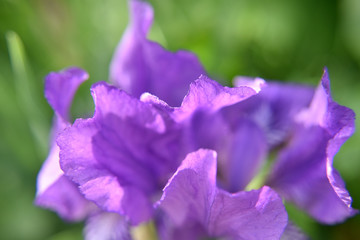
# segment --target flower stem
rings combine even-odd
[[[158,239],[156,230],[155,225],[153,221],[149,221],[149,222],[141,224],[135,227],[131,228],[130,232],[131,232],[132,239],[137,240],[141,240],[145,239],[150,240],[156,240]]]
[[[274,152],[272,152],[261,168],[258,173],[250,182],[246,187],[245,190],[248,191],[255,189],[258,189],[265,185],[266,181],[270,171],[271,171],[273,163],[275,159],[276,155]]]

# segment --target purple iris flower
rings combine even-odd
[[[203,226],[203,234],[211,236],[251,236],[255,239],[259,236],[270,239],[275,236],[279,237],[287,223],[287,216],[280,198],[274,191],[267,187],[257,191],[231,194],[216,187],[216,161],[215,154],[209,150],[202,150],[188,155],[176,173],[176,169],[184,158],[187,148],[182,142],[185,136],[182,128],[187,126],[173,120],[178,117],[183,118],[190,106],[184,102],[181,108],[173,109],[152,95],[145,94],[140,100],[131,96],[123,91],[103,83],[99,83],[93,86],[92,91],[95,102],[95,113],[93,118],[76,120],[74,124],[61,133],[58,142],[61,150],[60,155],[62,169],[70,179],[79,185],[83,195],[105,211],[118,213],[127,217],[131,224],[135,225],[149,220],[154,217],[157,211],[162,211],[171,216],[169,203],[175,211],[189,212],[189,219],[196,218],[194,225]],[[200,107],[208,105],[216,108],[251,97],[256,92],[249,87],[229,88],[222,87],[215,82],[207,79],[201,79],[197,82],[208,89],[219,91],[219,94],[201,96],[189,94],[186,98],[191,105]],[[253,222],[262,222],[275,225],[260,231],[257,227],[251,228],[248,233],[242,228],[231,230],[237,226],[225,224],[222,229],[216,229],[219,223],[229,221],[226,216],[226,212],[233,213],[238,211],[238,215],[232,215],[234,224],[240,224],[237,220],[245,222],[251,217]],[[208,204],[200,204],[195,212],[190,210],[197,207],[190,204],[185,205],[188,209],[176,202],[170,203],[179,197],[172,194],[184,194],[185,200],[187,191],[201,199],[208,199]],[[199,175],[210,175],[206,179],[194,177],[194,179],[186,178],[191,184],[178,178],[179,172],[197,171]],[[200,173],[200,167],[195,164],[203,166],[208,163],[214,166],[209,169],[205,168]],[[160,203],[155,200],[160,198],[163,194]],[[221,212],[221,208],[226,208],[225,212]],[[205,214],[210,219],[205,221]],[[187,228],[180,230],[185,233]],[[168,183],[163,193],[162,189]],[[189,222],[184,217],[182,221]],[[199,90],[196,85],[194,89]]]
[[[46,80],[45,95],[56,113],[54,131],[58,141],[52,141],[52,150],[39,175],[37,201],[39,205],[53,209],[66,219],[75,220],[87,217],[86,239],[130,239],[128,224],[135,225],[154,220],[161,239],[200,239],[204,237],[219,237],[227,239],[277,239],[290,227],[281,197],[296,204],[320,222],[331,224],[339,222],[356,213],[351,207],[351,199],[340,176],[332,166],[332,159],[342,144],[354,132],[354,114],[351,110],[336,103],[331,99],[328,74],[326,68],[320,84],[316,90],[308,86],[274,83],[266,83],[263,79],[235,78],[235,88],[224,87],[204,75],[205,71],[194,54],[183,51],[170,53],[156,43],[147,40],[146,35],[151,25],[153,14],[151,6],[143,1],[131,0],[130,5],[130,24],[115,53],[110,70],[110,78],[115,87],[101,81],[90,88],[95,104],[94,117],[86,119],[77,119],[71,126],[68,112],[72,98],[79,84],[87,78],[87,74],[79,69],[71,68],[59,73],[51,73]],[[272,151],[278,154],[262,186],[254,190],[246,191],[250,182],[266,164],[268,156]]]

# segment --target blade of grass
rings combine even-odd
[[[31,90],[32,78],[29,73],[27,65],[25,53],[23,44],[19,36],[14,32],[10,31],[6,33],[6,38],[12,67],[14,75],[15,88],[16,92],[16,97],[26,117],[23,121],[27,121],[32,134],[36,142],[40,156],[44,157],[47,151],[48,139],[48,132],[49,126],[42,114],[41,109],[39,109],[40,104],[35,101],[34,94]]]

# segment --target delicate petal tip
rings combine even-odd
[[[173,107],[171,107],[164,101],[163,101],[156,96],[150,93],[146,92],[140,96],[140,101],[147,103],[153,104],[159,106],[161,106],[165,108],[171,109]]]
[[[124,113],[133,114],[136,110],[139,104],[141,105],[141,102],[136,98],[130,95],[124,91],[103,81],[96,83],[92,85],[91,89],[91,93],[93,97],[95,108],[94,117],[106,116],[108,114],[119,114]]]
[[[147,34],[152,24],[153,18],[153,7],[148,3],[141,0],[128,0],[129,7],[129,23],[124,34],[115,51],[110,66],[110,81],[133,94],[137,93],[132,92],[134,83],[141,74],[135,73],[133,72],[137,67],[142,65],[141,55],[143,54],[139,47],[141,47],[146,40]]]
[[[88,73],[81,69],[76,67],[71,67],[66,69],[59,72],[53,72],[47,75],[45,79],[45,96],[47,100],[56,113],[65,121],[69,121],[69,112],[72,100],[74,96],[76,91],[80,84],[89,78]]]
[[[328,112],[329,105],[333,102],[330,91],[330,82],[328,73],[327,68],[324,68],[323,74],[320,82],[316,90],[310,105],[309,108],[306,108],[301,111],[295,116],[295,120],[299,123],[303,124],[307,127],[318,125],[323,126],[321,127],[326,127],[326,116]]]
[[[140,101],[151,105],[155,108],[162,112],[166,115],[169,116],[173,113],[175,108],[170,106],[164,101],[163,101],[156,96],[146,92],[140,96]]]
[[[92,95],[95,107],[94,116],[103,115],[110,112],[113,106],[118,104],[114,98],[113,100],[113,95],[117,96],[117,93],[121,94],[121,90],[115,87],[114,87],[103,81],[101,81],[92,85],[90,90]]]
[[[131,20],[125,33],[117,47],[110,66],[110,80],[115,84],[136,97],[140,97],[141,93],[148,92],[157,96],[161,99],[165,101],[171,106],[179,106],[188,89],[190,83],[206,71],[203,67],[196,56],[192,53],[185,51],[180,51],[173,53],[168,51],[158,44],[147,39],[146,36],[151,25],[153,14],[151,6],[147,3],[140,1],[134,0],[129,2],[131,13]]]
[[[214,150],[204,149],[200,149],[195,152],[191,153],[188,154],[178,169],[177,172],[185,169],[191,169],[200,174],[200,173],[204,172],[208,174],[213,179],[216,175],[216,162],[217,154]]]
[[[155,208],[159,208],[163,210],[167,213],[177,226],[184,224],[188,216],[189,215],[201,222],[204,216],[205,217],[211,203],[216,185],[216,152],[211,150],[199,149],[198,151],[188,154],[177,170],[169,180],[163,190],[163,194],[160,200],[155,204]]]
[[[204,174],[208,176],[211,184],[215,186],[216,180],[217,158],[217,154],[215,151],[206,149],[199,149],[198,151],[190,153],[187,155],[177,170],[169,180],[163,190],[164,193],[166,192],[167,188],[169,188],[174,179],[178,176],[181,171],[188,170],[192,170],[199,175]],[[164,194],[161,199],[165,198]]]
[[[253,89],[258,93],[260,92],[262,88],[266,86],[266,82],[264,79],[256,77],[257,78],[246,77],[242,76],[238,76],[234,78],[233,83],[235,87],[239,87],[244,86],[249,87]]]
[[[316,126],[320,126],[326,129],[333,137],[334,135],[338,146],[336,152],[340,147],[341,145],[347,138],[351,136],[354,131],[355,127],[355,113],[350,109],[346,107],[340,105],[333,100],[330,93],[330,82],[326,68],[325,69],[321,81],[319,85],[311,102],[310,107],[306,108],[299,112],[295,118],[296,122],[307,127]],[[340,145],[340,140],[343,142]]]
[[[130,28],[135,31],[139,30],[141,34],[142,34],[145,38],[152,24],[154,12],[152,6],[148,3],[144,1],[140,0],[130,0],[129,2],[130,18],[130,22],[133,26]]]
[[[210,112],[214,112],[222,108],[242,101],[256,94],[255,90],[247,86],[236,87],[234,88],[225,87],[221,85],[215,81],[209,78],[205,75],[201,75],[199,78],[190,84],[190,88],[181,105],[177,110],[175,116],[179,121],[189,116],[197,110],[200,109],[206,109]]]

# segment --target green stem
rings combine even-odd
[[[276,151],[273,152],[272,151],[264,163],[262,167],[259,171],[258,173],[250,182],[246,187],[245,190],[248,191],[255,189],[258,189],[265,185],[267,178],[271,169],[272,169],[273,163],[275,159],[276,155]]]
[[[130,232],[131,232],[132,239],[137,240],[145,240],[143,239],[152,240],[156,240],[158,239],[156,230],[155,225],[153,221],[149,221],[149,222],[141,224],[135,227],[131,228]]]

